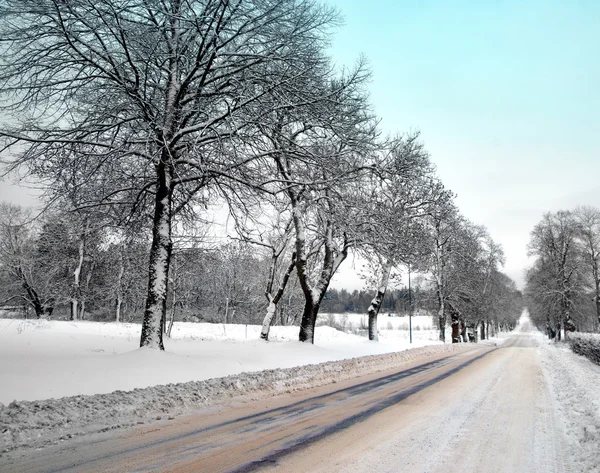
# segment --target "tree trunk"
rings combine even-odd
[[[446,321],[446,317],[445,280],[444,276],[445,270],[444,246],[440,240],[440,222],[436,222],[436,242],[435,255],[436,267],[435,271],[436,293],[438,300],[438,310],[439,340],[445,343],[446,339],[445,335]]]
[[[33,306],[36,316],[39,319],[44,317],[44,308],[42,304],[38,301],[33,301],[31,302]]]
[[[468,335],[469,342],[476,343],[478,342],[478,335],[479,329],[477,325],[472,325],[470,326],[471,332],[468,331],[465,323],[465,331],[466,331]]]
[[[485,340],[486,338],[486,334],[485,321],[481,321],[481,331],[480,336],[481,340]]]
[[[125,269],[124,264],[124,260],[123,249],[121,248],[119,255],[119,270],[117,278],[116,303],[116,307],[115,320],[117,323],[121,321],[122,293],[124,291],[122,290],[124,271]]]
[[[445,301],[438,291],[438,314],[439,336],[439,340],[445,343],[446,313]]]
[[[95,262],[93,259],[86,275],[86,279],[85,290],[80,292],[81,296],[80,303],[80,311],[79,320],[84,320],[85,318],[86,302],[87,296],[89,293],[89,287],[91,280],[92,275],[95,267]]]
[[[328,288],[330,281],[340,265],[347,257],[349,245],[347,236],[345,233],[343,247],[336,256],[333,234],[334,221],[327,217],[326,222],[323,260],[319,278],[315,285],[311,284],[307,266],[306,240],[305,227],[300,206],[293,192],[289,190],[292,207],[292,217],[295,229],[296,263],[297,276],[305,299],[305,304],[300,326],[299,341],[314,343],[314,332],[318,311],[322,300]]]
[[[275,272],[274,267],[271,273],[271,280],[268,285],[266,295],[269,302],[262,326],[261,331],[260,338],[264,340],[268,340],[270,328],[277,311],[277,306],[283,295],[289,281],[291,275],[296,267],[296,252],[293,252],[292,254],[290,263],[287,268],[277,292],[273,296],[271,293],[275,276]],[[272,263],[275,264],[276,260]]]
[[[460,338],[461,334],[460,325],[459,313],[456,311],[452,305],[449,305],[449,310],[451,319],[452,335],[452,343],[460,343],[461,339]]]
[[[162,325],[166,315],[166,301],[168,274],[172,250],[172,170],[167,168],[165,161],[170,158],[164,156],[165,160],[157,165],[157,183],[155,199],[155,209],[153,221],[153,236],[150,255],[148,290],[141,335],[140,346],[164,350],[162,329]]]
[[[78,263],[73,273],[74,277],[73,288],[73,295],[71,299],[71,320],[78,320],[80,313],[80,309],[79,305],[81,297],[81,286],[80,281],[85,255],[85,233],[87,229],[87,220],[84,224],[84,229],[80,236],[78,248],[78,254],[79,256]]]
[[[374,341],[378,340],[377,316],[383,301],[390,277],[392,266],[391,261],[386,261],[382,269],[382,277],[375,296],[372,300],[368,310],[368,326],[369,340]]]
[[[317,303],[307,300],[304,307],[300,328],[299,341],[304,342],[309,342],[314,344],[314,333],[316,322],[321,300],[321,297]]]
[[[260,338],[264,340],[268,340],[269,336],[270,328],[273,320],[276,314],[277,309],[277,305],[269,294],[269,302],[266,313],[265,317],[264,317],[260,335]]]
[[[42,302],[37,292],[29,283],[24,273],[20,267],[16,267],[15,271],[21,280],[22,287],[26,292],[28,296],[27,300],[34,310],[37,318],[43,318],[47,317],[51,315],[53,310],[53,306],[49,306],[43,303]]]
[[[115,322],[119,323],[120,321],[121,323],[121,315],[122,299],[119,294],[119,297],[118,295],[116,303],[115,318]]]
[[[72,321],[77,319],[78,309],[78,302],[77,300],[74,296],[71,300],[70,305],[70,320]]]
[[[172,300],[168,327],[166,331],[166,335],[170,338],[171,337],[171,333],[174,322],[176,303],[175,291],[172,291]]]
[[[375,297],[372,300],[367,312],[368,316],[368,337],[370,341],[378,341],[378,335],[377,318],[379,310],[385,294],[385,291],[378,290]]]
[[[600,281],[596,281],[595,288],[595,301],[596,313],[599,325],[600,325]]]

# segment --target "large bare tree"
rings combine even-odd
[[[147,210],[153,221],[148,288],[140,345],[163,349],[161,326],[165,318],[169,264],[171,258],[173,217],[210,183],[228,179],[241,185],[260,186],[261,177],[250,164],[260,156],[243,154],[231,141],[242,136],[249,124],[259,122],[265,111],[262,105],[294,107],[294,101],[283,103],[266,98],[289,85],[308,68],[315,68],[323,58],[316,53],[326,42],[328,28],[336,22],[336,12],[311,0],[0,0],[0,87],[7,121],[0,129],[2,157],[14,168],[22,166],[48,182],[55,194],[67,189],[78,208],[109,205]]]
[[[305,300],[299,335],[300,341],[314,342],[314,329],[319,308],[331,280],[350,250],[359,240],[364,221],[359,218],[358,195],[363,192],[364,176],[373,171],[370,165],[375,162],[369,152],[373,141],[375,130],[369,116],[363,114],[366,108],[362,100],[346,90],[353,89],[360,80],[358,75],[354,75],[345,83],[334,85],[334,93],[326,96],[316,116],[302,117],[286,117],[267,132],[273,151],[272,160],[281,191],[288,198],[294,230],[294,244],[297,275]]]
[[[575,297],[581,289],[580,269],[581,265],[581,255],[577,243],[577,238],[579,230],[578,224],[572,212],[568,211],[560,211],[553,213],[546,213],[538,224],[533,229],[528,246],[529,254],[537,258],[536,266],[542,274],[538,277],[534,277],[535,273],[530,274],[530,281],[537,280],[545,282],[537,288],[544,292],[548,300],[552,302],[556,315],[554,322],[559,341],[562,337],[561,329],[566,337],[567,332],[575,329],[572,318]]]

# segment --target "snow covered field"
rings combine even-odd
[[[174,323],[172,339],[165,339],[166,352],[162,353],[139,348],[140,324],[0,319],[0,403],[8,404],[13,401],[36,400],[86,394],[106,393],[180,382],[196,381],[259,370],[290,367],[392,352],[439,343],[430,316],[413,317],[413,344],[409,344],[408,318],[379,316],[380,343],[373,343],[363,337],[342,332],[326,325],[316,327],[316,345],[297,343],[298,327],[272,327],[270,343],[259,340],[260,326],[187,323]],[[321,315],[319,323],[334,320],[350,329],[360,329],[366,322],[360,314]]]

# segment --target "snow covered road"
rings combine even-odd
[[[522,333],[515,334],[502,347],[482,346],[450,355],[424,356],[398,368],[299,392],[202,412],[125,431],[79,438],[68,445],[51,447],[11,461],[3,471],[91,471],[138,471],[203,472],[238,471],[406,472],[561,472],[571,470],[565,451],[565,428],[555,414],[557,410],[542,365],[536,339],[524,324]]]
[[[557,409],[548,385],[536,345],[536,338],[525,332],[514,336],[498,349],[483,353],[456,372],[360,424],[356,429],[350,429],[313,446],[306,451],[286,458],[272,471],[346,472],[418,472],[445,473],[462,472],[497,473],[504,472],[555,473],[573,471],[568,463],[569,452],[565,452],[565,428],[555,414]]]

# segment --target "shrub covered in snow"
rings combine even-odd
[[[569,334],[568,342],[573,352],[577,354],[582,355],[589,359],[600,366],[600,334],[578,333]]]

